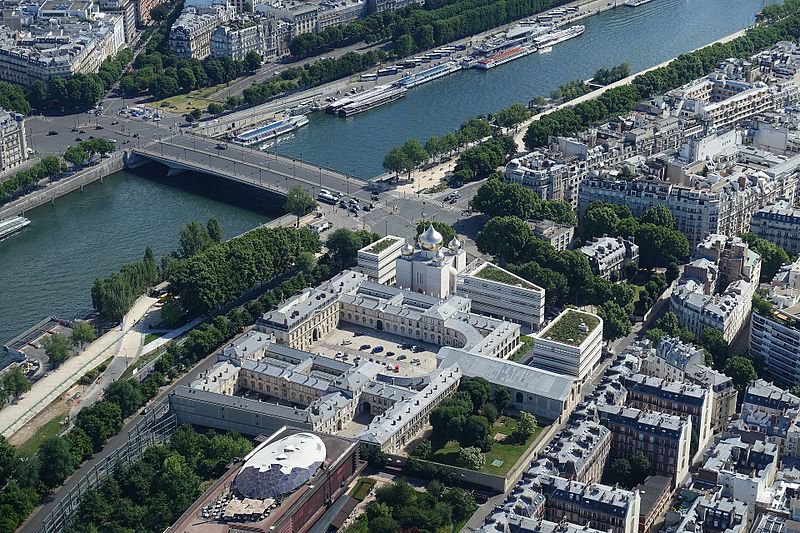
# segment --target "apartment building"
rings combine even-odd
[[[767,308],[754,308],[751,321],[749,343],[751,356],[762,359],[773,380],[778,384],[787,388],[800,384],[800,259],[792,263],[783,265],[770,284],[769,292],[766,296]]]
[[[707,390],[711,391],[711,425],[714,431],[722,431],[735,414],[738,394],[731,378],[705,365],[705,351],[690,344],[684,343],[677,338],[663,337],[655,347],[644,350],[641,360],[641,372],[647,375],[674,381],[681,381],[695,383],[700,385]]]
[[[218,26],[231,18],[234,13],[234,9],[221,5],[211,5],[207,7],[185,7],[171,29],[169,36],[169,47],[179,57],[185,59],[204,59],[211,54],[211,35]]]
[[[690,445],[692,426],[691,418],[615,405],[598,405],[596,408],[600,423],[610,429],[612,434],[610,458],[628,458],[639,451],[648,457],[656,474],[671,477],[674,487],[680,486],[688,474],[690,458]]]
[[[720,440],[710,451],[708,458],[698,472],[697,479],[722,486],[724,495],[749,504],[765,503],[768,498],[767,493],[775,480],[778,467],[778,449],[775,444],[758,441],[752,444],[745,443],[738,437]]]
[[[141,25],[138,19],[138,10],[139,2],[135,0],[100,0],[97,4],[102,12],[121,16],[123,20],[125,39],[126,43],[132,43],[136,37],[137,25]]]
[[[278,22],[274,17],[266,16],[251,16],[247,17],[240,17],[227,21],[213,30],[210,39],[210,57],[227,57],[239,61],[244,60],[248,53],[254,52],[260,55],[265,60],[273,59],[277,56],[279,48],[277,44],[275,26]]]
[[[627,391],[626,406],[644,410],[651,410],[684,417],[690,417],[692,421],[692,427],[698,436],[698,451],[704,450],[710,443],[713,437],[713,432],[711,427],[712,411],[712,400],[710,391],[701,386],[678,381],[671,381],[659,378],[646,376],[642,374],[635,374],[631,376],[623,376],[620,381]]]
[[[726,341],[730,342],[740,333],[747,322],[752,306],[752,297],[758,285],[761,269],[761,256],[749,248],[748,244],[737,237],[712,234],[697,246],[693,260],[686,266],[677,286],[671,296],[671,309],[678,317],[680,324],[699,337],[707,327],[721,331]]]
[[[0,171],[4,172],[18,165],[26,160],[28,156],[24,120],[24,116],[16,113],[7,111],[0,109]]]
[[[595,238],[578,250],[587,257],[595,275],[615,281],[623,278],[625,268],[629,265],[638,265],[639,255],[639,247],[635,243],[633,237],[624,238],[620,237],[610,237],[604,236]]]
[[[537,238],[546,242],[559,251],[567,250],[571,245],[575,229],[572,225],[560,224],[551,220],[546,219],[538,221],[527,221]]]
[[[549,461],[563,478],[584,483],[595,483],[600,481],[610,452],[611,442],[611,434],[609,429],[595,421],[587,421],[578,424],[574,424],[562,430],[554,436],[550,444],[545,447],[540,457]]]
[[[561,477],[544,474],[534,478],[534,486],[538,485],[538,490],[545,496],[544,516],[546,520],[585,524],[592,528],[613,533],[638,533],[639,508],[641,501],[639,494],[616,487],[595,483],[584,483],[568,480]]]
[[[800,255],[800,209],[795,207],[789,201],[781,200],[756,212],[751,219],[750,228],[751,232],[783,248],[791,255]]]
[[[729,423],[726,432],[732,436],[740,436],[744,442],[753,443],[760,440],[778,445],[780,453],[795,458],[800,458],[800,398],[773,384],[760,379],[754,382],[747,388],[741,407],[739,418]]]

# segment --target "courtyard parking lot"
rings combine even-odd
[[[437,367],[436,353],[440,347],[381,331],[340,323],[339,328],[321,339],[311,350],[330,357],[337,357],[353,364],[358,358],[371,360],[386,365],[386,374],[393,374],[399,377],[414,377],[428,374]],[[417,347],[415,352],[412,346]]]

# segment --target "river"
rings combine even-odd
[[[546,94],[566,81],[589,78],[597,68],[627,62],[635,72],[734,32],[752,23],[765,0],[656,0],[637,8],[619,8],[584,19],[584,35],[556,46],[550,54],[534,54],[487,71],[467,70],[413,89],[401,101],[346,119],[320,113],[311,116],[310,124],[278,142],[277,151],[361,177],[379,175],[384,154],[412,135],[420,139],[453,130],[467,118]],[[203,220],[216,215],[229,237],[272,218],[280,211],[277,202],[217,179],[188,174],[170,179],[150,177],[161,172],[152,168],[144,172],[122,172],[58,200],[55,205],[38,208],[26,214],[33,222],[23,233],[0,243],[0,344],[50,314],[68,319],[90,308],[90,288],[94,279],[118,269],[121,264],[138,259],[149,244],[158,256],[175,249],[179,227],[194,219]]]
[[[474,69],[461,71],[410,90],[404,98],[375,110],[347,118],[319,113],[310,116],[310,124],[278,142],[276,149],[280,153],[336,169],[364,179],[383,173],[381,163],[387,151],[412,136],[422,140],[454,130],[469,117],[493,112],[516,102],[526,103],[537,95],[547,95],[554,89],[570,80],[590,78],[599,67],[609,67],[625,62],[636,72],[733,33],[753,23],[755,13],[766,3],[762,0],[654,0],[637,8],[619,7],[578,21],[587,27],[583,35],[555,46],[549,54],[533,54],[486,71]]]
[[[274,218],[280,207],[273,198],[248,191],[227,181],[189,173],[166,179],[161,168],[153,166],[134,172],[123,171],[86,187],[83,193],[76,192],[57,199],[54,205],[43,206],[25,214],[33,222],[23,232],[0,242],[0,346],[47,315],[72,318],[91,309],[90,289],[95,277],[107,275],[125,263],[140,259],[149,244],[157,257],[177,248],[180,226],[192,220],[206,221],[211,216],[217,217],[226,236],[233,236]]]

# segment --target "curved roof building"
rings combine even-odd
[[[236,477],[234,483],[235,490],[244,497],[258,499],[276,498],[293,491],[308,481],[323,463],[326,457],[326,446],[318,436],[308,433],[297,433],[271,443],[266,444],[253,452]]]

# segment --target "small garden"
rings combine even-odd
[[[534,342],[534,338],[530,336],[524,335],[520,335],[520,347],[508,358],[512,361],[519,361],[530,351],[533,346]]]
[[[458,391],[432,411],[430,418],[432,429],[431,438],[421,441],[412,454],[416,458],[497,475],[504,475],[530,446],[542,429],[530,413],[522,412],[515,418],[503,413],[511,405],[511,395],[507,389],[498,386],[493,392],[489,383],[483,378],[467,378],[462,381]]]
[[[528,289],[534,289],[535,286],[519,277],[494,266],[488,265],[481,269],[476,275],[476,277],[513,286],[519,286]]]

